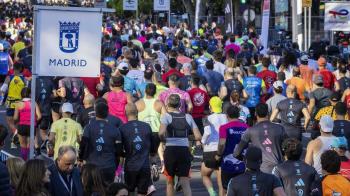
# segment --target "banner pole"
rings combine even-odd
[[[311,43],[311,33],[312,29],[311,24],[311,18],[312,20],[311,15],[311,7],[309,7],[308,10],[309,14],[308,12],[309,15],[308,20],[309,18],[308,25],[309,30],[308,33],[308,42],[307,49],[310,47]]]
[[[304,47],[304,51],[308,50],[307,49],[307,9],[308,8],[304,7],[304,43],[303,41],[304,45],[303,43]]]
[[[34,25],[34,38],[33,42],[34,54],[32,58],[32,71],[31,90],[31,107],[30,126],[30,133],[29,158],[32,159],[34,158],[34,150],[35,146],[34,142],[35,138],[35,118],[36,104],[35,100],[36,90],[36,79],[37,75],[36,68],[36,54],[37,50],[34,49],[37,47],[37,44],[34,42],[39,39],[37,39],[37,33],[35,32],[37,29],[38,24],[37,21],[37,11],[38,11],[34,6],[34,15],[33,19]]]

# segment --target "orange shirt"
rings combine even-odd
[[[304,80],[306,85],[306,89],[309,90],[311,90],[313,86],[313,80],[312,82],[314,71],[314,70],[308,67],[310,66],[306,65],[302,65],[302,63],[299,67],[300,72],[302,80],[303,78]]]
[[[322,188],[323,196],[329,196],[336,195],[332,193],[341,193],[338,195],[346,196],[350,195],[350,191],[349,186],[350,188],[350,182],[344,177],[338,174],[334,175],[329,175],[325,177],[324,178],[322,182]]]
[[[286,82],[288,85],[292,85],[296,86],[297,89],[297,93],[300,99],[300,100],[304,100],[305,98],[304,93],[306,89],[306,83],[304,79],[297,77],[292,77],[292,78],[286,81]]]

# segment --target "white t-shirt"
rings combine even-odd
[[[204,131],[201,142],[204,144],[203,152],[211,152],[216,151],[218,150],[219,136],[219,130],[220,126],[227,123],[227,118],[225,114],[217,114],[215,113],[208,116],[209,125],[204,127]]]
[[[223,76],[224,76],[225,68],[226,70],[226,65],[222,64],[224,63],[218,62],[215,61],[214,67],[214,71],[218,72],[219,73]]]

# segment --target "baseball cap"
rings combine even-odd
[[[249,37],[246,35],[245,34],[242,38],[243,41],[245,41],[249,40]]]
[[[129,63],[123,62],[122,62],[118,64],[117,69],[122,70],[128,70],[129,65],[127,64]]]
[[[283,88],[283,82],[281,81],[275,81],[273,84],[273,86],[275,89],[282,88]]]
[[[215,96],[211,98],[209,102],[210,107],[212,112],[217,113],[221,113],[222,111],[222,106],[223,102],[222,101],[218,96]]]
[[[158,43],[162,43],[163,42],[163,38],[161,36],[157,37],[157,39]]]
[[[304,62],[307,61],[308,61],[309,58],[308,55],[302,55],[300,59],[300,60]]]
[[[332,145],[332,147],[336,148],[345,149],[345,150],[348,149],[347,139],[344,137],[338,137],[334,139]]]
[[[321,117],[320,122],[320,127],[323,132],[328,133],[332,133],[334,126],[334,121],[331,116],[327,115],[325,115]]]
[[[4,49],[4,47],[2,43],[0,43],[0,51],[3,51]]]
[[[256,170],[259,169],[262,162],[262,152],[260,148],[253,146],[252,146],[247,149],[245,157],[246,162],[246,166],[247,168]]]
[[[316,84],[322,84],[323,82],[323,76],[319,74],[317,75],[315,75],[313,79],[313,82]]]
[[[65,113],[69,113],[67,112],[72,113],[73,113],[73,108],[72,104],[67,102],[68,103],[64,103],[62,106],[62,112]]]
[[[330,100],[334,102],[338,102],[341,98],[341,95],[340,94],[336,92],[337,93],[332,93],[331,97],[330,95]]]
[[[191,63],[184,63],[182,67],[182,69],[186,70],[185,69],[191,70],[192,68],[192,67]]]

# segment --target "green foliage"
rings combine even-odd
[[[129,11],[123,11],[123,0],[109,0],[108,5],[116,10],[116,14],[119,16],[129,16],[134,15],[135,17],[135,12]],[[153,0],[139,0],[138,3],[138,10],[140,13],[147,14],[151,14],[153,9]]]

